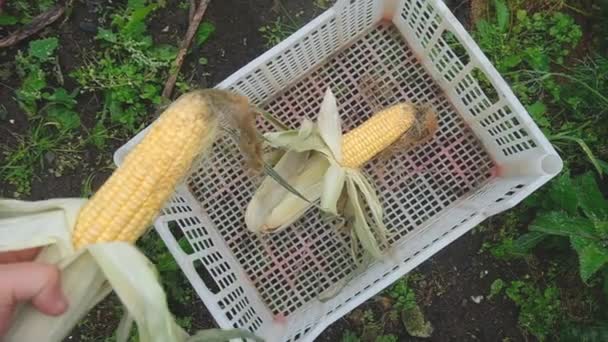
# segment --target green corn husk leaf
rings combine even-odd
[[[320,198],[323,188],[323,178],[327,171],[329,164],[326,158],[314,152],[309,159],[305,162],[306,167],[292,179],[289,183],[296,191],[295,193],[291,191],[287,191],[278,204],[273,207],[269,215],[263,218],[265,230],[277,231],[285,228],[297,220],[309,209],[314,206],[314,203]]]
[[[265,220],[275,206],[285,197],[289,190],[284,186],[279,183],[281,180],[289,184],[297,175],[306,164],[305,162],[308,158],[308,153],[289,151],[279,160],[273,170],[276,174],[274,177],[269,175],[264,180],[249,203],[245,215],[245,221],[248,229],[254,232],[260,232],[265,224]]]
[[[360,203],[359,195],[357,191],[355,181],[348,177],[346,182],[349,199],[348,203],[352,208],[354,216],[353,227],[357,238],[361,243],[362,247],[374,257],[376,258],[380,258],[382,254],[375,237],[372,232],[370,227],[367,222],[363,208]],[[354,240],[353,243],[357,243]]]
[[[287,131],[266,133],[263,138],[273,147],[299,152],[318,151],[329,156],[331,153],[324,141],[312,122],[308,120],[303,120],[302,127],[298,130],[291,130]]]
[[[342,161],[342,128],[335,96],[333,94],[329,87],[326,91],[317,120],[318,124],[319,132],[324,142],[332,153],[334,159],[339,163]]]
[[[375,190],[372,185],[364,175],[358,170],[349,169],[348,172],[348,177],[352,178],[354,182],[357,186],[364,198],[366,203],[370,210],[375,224],[372,225],[383,243],[387,242],[386,233],[386,228],[383,221],[383,209]]]
[[[347,172],[340,166],[332,163],[325,174],[323,184],[323,191],[321,197],[321,207],[324,211],[337,216],[338,215],[337,208],[337,204],[343,190]]]
[[[36,260],[57,265],[60,269],[62,289],[68,300],[69,304],[67,311],[62,315],[54,317],[42,314],[28,303],[22,304],[17,308],[11,327],[3,341],[8,342],[39,341],[58,342],[64,340],[80,320],[99,302],[114,290],[127,309],[127,313],[119,325],[117,333],[120,342],[125,341],[128,336],[133,320],[137,323],[140,342],[186,342],[189,338],[188,334],[177,325],[167,306],[166,298],[153,265],[146,258],[134,245],[122,242],[117,242],[91,245],[84,249],[75,252],[71,244],[71,233],[80,209],[87,201],[82,199],[63,199],[35,202],[26,202],[0,199],[0,251],[14,251],[34,247],[45,247]],[[241,331],[240,335],[236,337],[234,329],[223,335],[227,338],[241,337],[250,338],[251,333]]]

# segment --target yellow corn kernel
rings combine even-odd
[[[211,105],[202,92],[193,92],[184,95],[169,106],[152,126],[140,143],[127,155],[123,163],[83,208],[79,214],[73,236],[73,243],[77,249],[92,243],[116,241],[134,242],[145,232],[164,204],[173,193],[177,185],[191,168],[193,162],[200,153],[213,143],[218,124],[217,116],[211,111]]]
[[[342,151],[343,155],[342,166],[352,168],[358,168],[395,142],[415,124],[416,116],[415,118],[416,110],[414,106],[409,104],[402,103],[387,108],[379,112],[362,124],[349,132],[343,136]]]

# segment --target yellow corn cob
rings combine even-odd
[[[342,151],[343,155],[342,166],[352,168],[359,168],[372,158],[395,142],[415,124],[416,116],[416,110],[414,106],[409,104],[402,103],[387,108],[379,112],[362,124],[349,132],[343,136]]]
[[[182,96],[167,108],[143,139],[126,157],[124,162],[84,207],[79,214],[73,236],[73,243],[77,249],[91,243],[117,241],[135,242],[147,229],[165,202],[172,194],[176,186],[189,170],[196,157],[213,142],[218,124],[217,116],[212,113],[211,104],[203,92],[192,92]]]

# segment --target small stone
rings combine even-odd
[[[9,119],[9,123],[11,124],[15,124],[15,120],[13,119]]]
[[[169,26],[167,26],[160,31],[164,33],[165,33],[169,31]]]
[[[478,304],[482,303],[481,302],[484,298],[483,294],[478,296],[471,296],[471,300],[475,303]]]

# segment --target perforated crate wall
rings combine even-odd
[[[561,170],[561,160],[502,79],[442,2],[438,0],[408,0],[392,1],[350,0],[342,1],[280,44],[243,68],[218,86],[247,95],[254,103],[271,112],[284,122],[296,126],[305,117],[312,119],[316,117],[325,89],[331,87],[337,98],[345,130],[351,129],[382,108],[401,101],[431,105],[439,115],[439,131],[432,140],[409,151],[377,159],[365,167],[365,171],[376,184],[384,209],[391,247],[384,258],[363,270],[355,268],[349,250],[349,236],[326,221],[314,210],[285,230],[272,235],[258,236],[248,232],[244,223],[244,210],[260,181],[244,173],[236,149],[228,139],[222,139],[215,144],[211,155],[196,168],[154,225],[220,327],[238,327],[248,329],[270,341],[310,341],[331,323],[389,285],[487,217],[512,207]],[[117,164],[145,132],[144,131],[116,153]],[[183,234],[195,252],[186,255],[175,240]],[[330,300],[319,300],[341,286],[342,290]],[[270,128],[260,123],[261,130]]]

